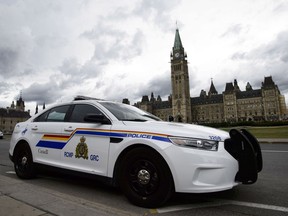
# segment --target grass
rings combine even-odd
[[[246,129],[250,132],[257,138],[288,138],[288,126],[278,126],[260,127],[252,127],[248,126],[250,127],[243,127]],[[221,128],[224,130],[228,131],[232,128]]]

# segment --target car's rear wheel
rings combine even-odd
[[[156,207],[161,205],[169,199],[174,189],[173,179],[169,168],[163,158],[155,151],[151,149],[144,147],[139,147],[128,152],[124,157],[121,164],[119,175],[119,183],[120,187],[123,191],[129,201],[136,205],[143,207]]]
[[[14,168],[16,173],[19,178],[26,179],[30,179],[34,177],[35,177],[35,172],[32,155],[31,151],[28,145],[27,144],[23,144],[23,146],[19,146],[15,149],[14,156]]]

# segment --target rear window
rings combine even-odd
[[[65,120],[65,118],[69,108],[69,105],[64,105],[66,106],[61,106],[53,108],[45,112],[39,116],[33,121],[35,122],[64,122]]]

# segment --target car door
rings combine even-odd
[[[61,161],[61,150],[65,145],[69,137],[65,134],[63,134],[63,129],[67,114],[70,106],[68,105],[61,106],[55,107],[45,112],[41,115],[36,118],[32,123],[31,121],[30,130],[30,143],[32,146],[32,150],[33,154],[34,162],[38,162],[44,164],[50,165],[54,165],[58,166]]]
[[[110,134],[111,124],[91,123],[85,121],[84,119],[87,114],[98,115],[105,115],[93,105],[89,104],[77,104],[73,107],[69,121],[65,125],[64,129],[64,133],[70,137],[68,142],[62,150],[61,157],[63,167],[74,170],[89,173],[106,176],[107,174],[108,155],[110,140]]]

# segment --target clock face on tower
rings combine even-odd
[[[179,52],[176,52],[174,56],[177,58],[181,55],[180,54]]]

